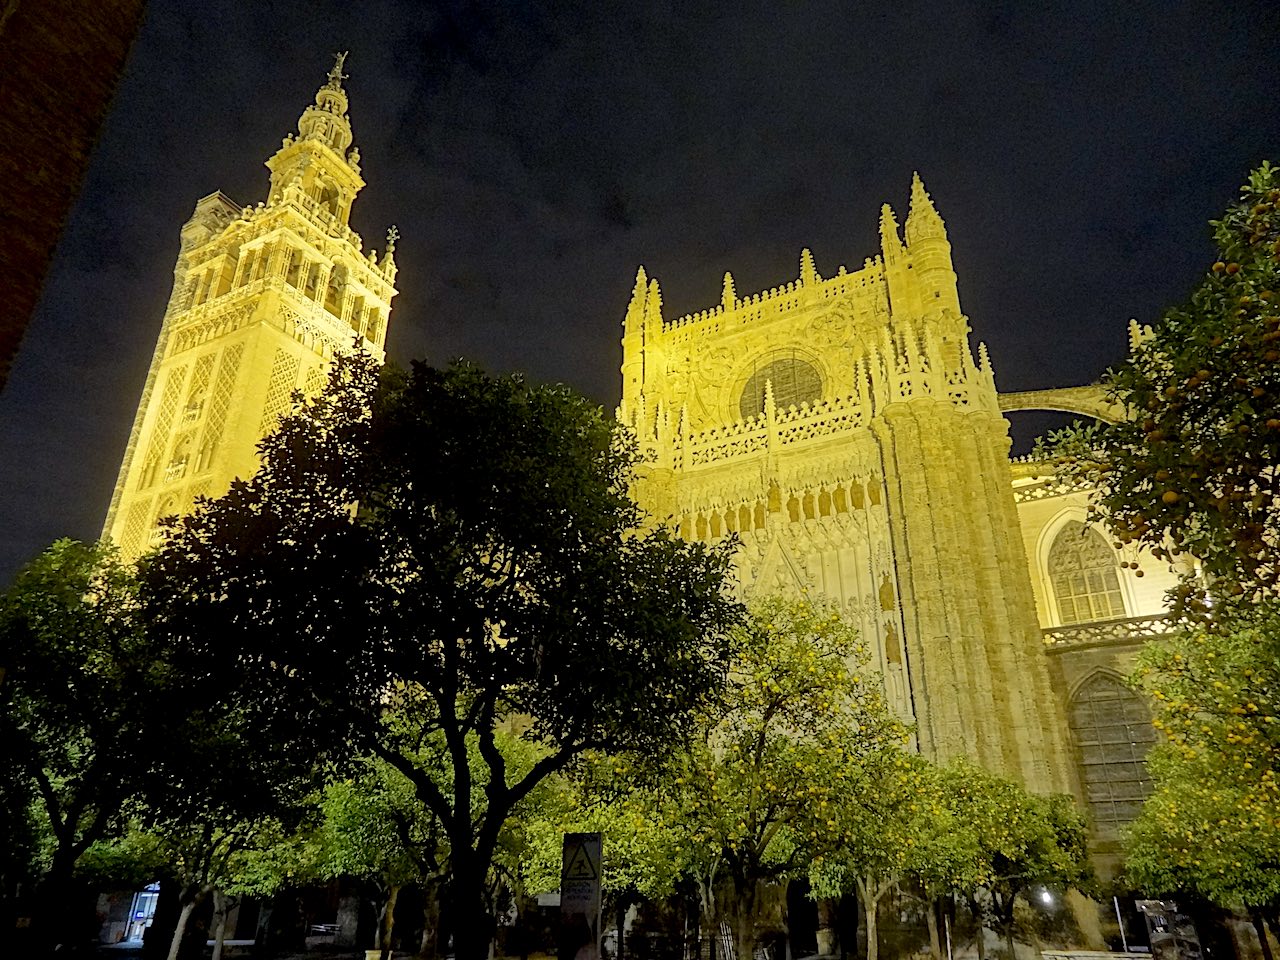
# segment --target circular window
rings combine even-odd
[[[763,413],[766,381],[771,383],[775,406],[782,409],[819,399],[822,391],[821,377],[815,367],[806,361],[794,358],[774,360],[754,371],[744,386],[740,398],[740,414],[743,420]]]

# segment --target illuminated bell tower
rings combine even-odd
[[[323,385],[327,362],[336,353],[359,347],[382,360],[396,272],[394,227],[388,232],[386,253],[363,252],[361,238],[349,226],[350,207],[364,183],[348,117],[342,70],[346,55],[342,53],[298,123],[298,134],[285,136],[281,149],[265,163],[271,173],[268,200],[243,208],[218,191],[203,198],[182,230],[172,290],[107,517],[104,534],[133,558],[157,541],[161,517],[189,512],[198,496],[217,497],[226,491],[235,477],[249,477],[257,468],[257,443],[289,408],[294,389],[314,394]]]
[[[884,680],[888,701],[903,719],[913,723],[920,751],[938,759],[964,755],[1040,790],[1067,790],[1073,783],[1059,704],[1051,688],[1012,489],[1008,434],[985,346],[970,348],[968,320],[961,311],[946,228],[919,178],[914,178],[904,237],[889,206],[880,213],[881,252],[857,270],[821,277],[809,250],[801,252],[798,278],[763,293],[740,295],[726,273],[720,303],[694,314],[667,320],[657,281],[640,271],[623,323],[622,398],[617,417],[636,431],[642,460],[634,493],[653,519],[673,523],[687,540],[712,541],[738,536],[737,577],[745,593],[806,593],[831,598],[858,627]]]

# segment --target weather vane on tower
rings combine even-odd
[[[349,51],[344,51],[339,53],[335,54],[335,63],[328,76],[329,81],[336,86],[340,86],[342,80],[346,79],[347,75],[342,72],[343,67]]]

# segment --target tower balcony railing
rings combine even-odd
[[[1132,644],[1174,633],[1179,628],[1176,619],[1168,614],[1153,615],[1067,625],[1042,630],[1043,641],[1046,647],[1052,650],[1107,645]]]

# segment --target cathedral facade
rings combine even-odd
[[[1149,789],[1143,757],[1154,736],[1144,706],[1121,680],[1141,639],[1163,632],[1163,595],[1175,573],[1131,547],[1120,548],[1087,517],[1088,491],[1063,487],[1040,463],[1011,460],[1007,411],[1043,407],[1105,418],[1114,415],[1096,387],[1001,395],[985,345],[974,349],[959,298],[946,227],[917,176],[903,230],[888,205],[880,213],[881,250],[859,269],[822,277],[809,250],[801,252],[798,277],[770,291],[741,296],[726,273],[719,303],[695,314],[666,318],[658,282],[640,271],[623,322],[620,419],[636,433],[642,459],[635,494],[655,521],[671,523],[691,541],[738,537],[737,574],[744,593],[802,592],[834,601],[866,637],[894,710],[914,728],[917,748],[936,760],[964,755],[1040,790],[1073,792],[1090,810],[1097,850],[1113,847]],[[350,126],[341,57],[273,158],[267,200],[244,208],[217,192],[200,200],[181,234],[173,286],[103,533],[134,558],[162,537],[161,518],[187,512],[200,496],[215,497],[257,468],[257,443],[289,408],[294,391],[316,392],[333,353],[355,347],[381,359],[395,286],[394,227],[380,257],[349,227],[351,205],[364,184]]]
[[[968,321],[961,310],[945,225],[917,175],[903,230],[888,205],[880,213],[881,250],[858,270],[822,277],[809,250],[801,252],[798,277],[770,291],[741,297],[727,273],[719,304],[675,319],[664,316],[659,283],[640,270],[623,325],[622,397],[617,416],[636,432],[644,462],[636,494],[655,520],[671,522],[690,540],[739,539],[738,575],[745,593],[800,592],[828,598],[861,628],[896,712],[914,726],[920,751],[938,760],[962,754],[1042,791],[1070,791],[1088,806],[1099,846],[1113,845],[1149,790],[1143,757],[1154,735],[1143,703],[1122,683],[1126,665],[1142,638],[1163,630],[1163,594],[1174,574],[1128,547],[1123,553],[1087,517],[1088,492],[1062,487],[1041,463],[1012,461],[1006,410],[1048,408],[1106,418],[1113,413],[1096,387],[1000,395],[985,344],[973,349]]]
[[[314,393],[323,385],[325,364],[335,352],[358,346],[381,359],[395,286],[394,227],[382,256],[364,251],[361,238],[349,226],[351,205],[364,184],[348,116],[342,69],[343,54],[279,151],[267,161],[271,184],[266,202],[243,208],[218,191],[200,200],[182,231],[172,290],[107,517],[104,534],[131,558],[143,553],[161,536],[160,519],[189,511],[198,496],[219,497],[235,478],[250,476],[257,468],[257,443],[289,408],[294,390]]]

